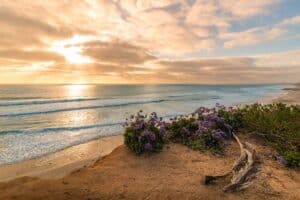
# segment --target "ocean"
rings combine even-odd
[[[228,105],[238,104],[257,100],[263,97],[273,95],[283,89],[284,85],[0,85],[0,164],[5,164],[17,162],[37,157],[98,138],[114,135],[122,134],[123,129],[122,125],[127,117],[141,110],[145,113],[156,111],[159,116],[167,118],[173,116],[191,113],[201,106],[213,106],[217,103]]]

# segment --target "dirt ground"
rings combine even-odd
[[[258,142],[249,140],[257,149],[259,157],[259,173],[250,186],[245,190],[233,193],[224,193],[222,190],[222,184],[216,184],[208,186],[203,184],[204,175],[222,174],[231,168],[234,161],[239,155],[239,150],[238,145],[233,141],[223,156],[217,156],[207,152],[204,153],[191,150],[183,145],[177,144],[168,144],[160,154],[148,155],[137,156],[128,151],[124,145],[117,148],[110,154],[100,159],[93,165],[79,169],[62,178],[56,179],[45,179],[26,177],[20,178],[7,182],[0,183],[0,199],[157,199],[201,199],[205,200],[226,199],[278,199],[293,200],[300,199],[300,172],[285,168],[275,161],[272,156],[272,150],[256,143]],[[247,138],[241,137],[241,140],[248,140]]]

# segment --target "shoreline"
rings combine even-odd
[[[279,102],[289,104],[300,104],[300,83],[296,83],[292,85],[289,85],[293,87],[291,87],[283,88],[282,91],[284,91],[285,95],[281,95],[274,99],[273,102]]]
[[[99,159],[111,153],[115,149],[123,144],[123,134],[120,135],[110,136],[97,139],[66,148],[62,150],[39,157],[15,163],[0,165],[0,182],[3,182],[25,176],[36,177],[46,179],[55,179],[60,178],[80,168],[91,165]],[[256,102],[263,103],[272,103],[276,102],[289,103],[299,103],[300,96],[297,92],[300,88],[300,84],[290,84],[278,92],[275,93],[250,102],[244,103],[242,105]]]
[[[0,182],[4,182],[21,177],[26,176],[43,178],[47,179],[51,178],[60,178],[73,171],[80,168],[91,165],[100,158],[107,155],[111,153],[114,149],[123,144],[123,135],[118,135],[114,136],[105,137],[101,138],[77,145],[52,153],[36,158],[15,163],[9,164],[0,165]]]

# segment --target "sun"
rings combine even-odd
[[[80,97],[84,96],[84,94],[88,87],[88,85],[80,84],[76,84],[72,85],[65,85],[66,93],[69,95],[67,96],[76,97]]]
[[[63,40],[54,42],[50,48],[50,50],[63,55],[69,64],[78,64],[91,63],[93,60],[90,58],[81,54],[82,52],[82,48],[79,44],[89,40],[88,38],[80,36],[76,36],[76,35],[72,38],[67,40]]]

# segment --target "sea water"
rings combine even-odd
[[[29,159],[40,156],[95,139],[113,135],[122,134],[123,129],[122,125],[129,116],[141,110],[145,113],[157,112],[160,117],[169,117],[184,114],[188,114],[194,111],[201,106],[213,106],[217,103],[225,105],[230,105],[254,101],[263,97],[279,92],[283,87],[283,85],[0,85],[0,164],[6,164]]]

